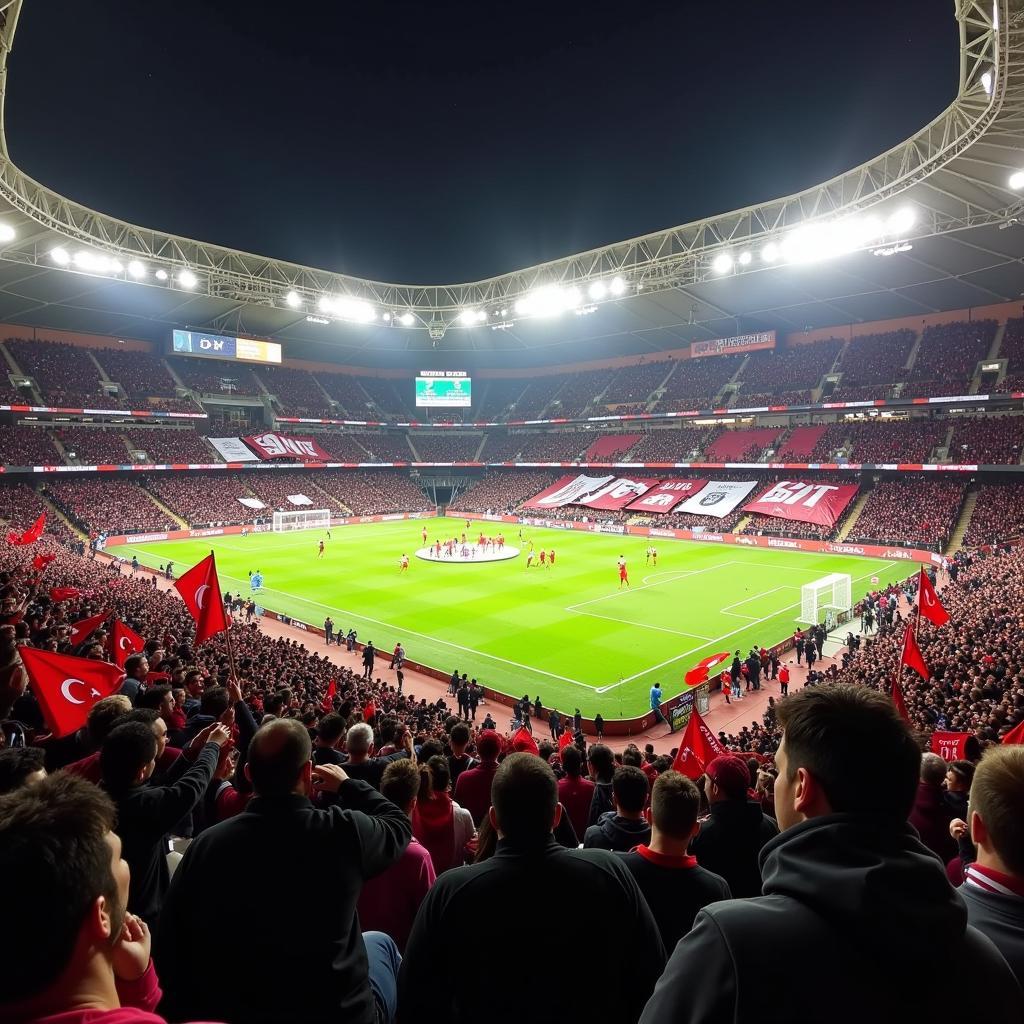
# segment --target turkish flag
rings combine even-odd
[[[229,625],[228,617],[225,611],[217,574],[213,552],[183,574],[174,584],[196,624],[196,645],[202,644],[218,633],[228,629]]]
[[[698,779],[704,772],[706,765],[716,756],[728,753],[704,722],[695,707],[691,714],[672,768],[693,780]]]
[[[56,559],[56,554],[51,554],[45,555],[39,554],[33,560],[33,567],[37,570],[42,570],[50,563]]]
[[[520,727],[511,739],[511,744],[513,752],[524,752],[539,755],[539,749],[531,733],[524,727]]]
[[[326,712],[330,712],[333,708],[333,700],[337,691],[336,680],[331,678],[326,693],[321,705],[322,709]]]
[[[892,699],[898,713],[906,722],[910,723],[910,719],[903,695],[901,687],[898,680],[894,679],[891,694]]]
[[[712,655],[704,659],[686,673],[684,680],[687,685],[697,685],[708,680],[710,669],[721,663],[730,659],[731,655],[727,652]]]
[[[919,576],[918,607],[921,615],[937,627],[949,622],[950,616],[940,601],[933,584],[922,567]]]
[[[917,644],[912,625],[908,624],[905,631],[901,660],[901,666],[913,668],[926,682],[930,677],[930,670],[925,661]]]
[[[51,600],[57,603],[80,596],[81,592],[77,587],[60,587],[58,588],[53,588],[48,592]]]
[[[113,662],[119,667],[123,668],[126,661],[131,655],[142,652],[145,647],[145,640],[131,629],[119,620],[115,618],[109,640],[112,658]],[[152,680],[152,674],[147,678]]]
[[[74,645],[83,644],[91,635],[110,615],[110,611],[106,610],[100,613],[73,623],[71,627],[70,642]]]
[[[1024,744],[1024,720],[1023,720],[1001,738],[1001,744]]]
[[[46,517],[46,513],[43,511],[30,528],[21,534],[13,532],[8,532],[7,537],[8,543],[15,546],[27,545],[37,542],[41,537],[45,527]]]
[[[72,734],[85,725],[89,711],[96,702],[117,692],[124,676],[123,672],[115,666],[101,661],[64,655],[22,646],[19,651],[34,693],[54,737],[59,738]]]
[[[574,741],[573,734],[567,730],[559,737],[558,744],[558,750],[561,751],[566,747],[572,745]]]

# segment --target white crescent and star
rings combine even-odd
[[[61,690],[62,694],[67,701],[73,704],[79,705],[84,703],[83,700],[75,698],[71,693],[71,686],[74,684],[86,685],[83,680],[71,677],[64,680],[61,686]]]
[[[200,610],[203,609],[205,597],[210,586],[203,584],[196,589],[195,596],[197,606]]]
[[[119,645],[122,650],[128,651],[133,649],[130,639],[126,636],[122,636],[119,640]]]

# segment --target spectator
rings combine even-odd
[[[459,804],[469,811],[477,828],[481,825],[491,805],[491,789],[493,780],[498,768],[497,759],[501,750],[501,740],[497,733],[491,730],[484,730],[478,735],[476,747],[480,762],[476,767],[465,770],[459,775],[455,788],[455,798]]]
[[[414,835],[399,860],[379,874],[365,881],[358,899],[358,913],[360,925],[364,930],[383,932],[394,940],[400,952],[404,952],[418,908],[436,879],[436,874],[430,853]],[[411,821],[421,782],[421,769],[408,758],[388,764],[381,782],[381,795],[401,809]]]
[[[33,785],[48,777],[44,764],[44,751],[38,747],[12,747],[0,750],[0,795],[10,793],[27,786]]]
[[[697,818],[700,802],[700,792],[692,781],[678,772],[669,771],[657,777],[651,792],[651,840],[622,855],[623,862],[636,880],[654,916],[667,951],[674,950],[680,938],[689,932],[699,909],[711,903],[732,898],[728,882],[697,864],[697,858],[687,853],[688,844],[698,831]]]
[[[967,924],[963,902],[946,880],[942,864],[922,845],[906,821],[914,799],[921,759],[915,741],[888,697],[864,687],[811,686],[777,704],[783,739],[777,754],[776,808],[783,831],[761,854],[764,896],[715,904],[698,913],[693,930],[679,942],[640,1022],[790,1021],[821,1017],[843,1021],[900,1022],[938,1019],[949,1010],[949,992],[945,985],[921,984],[921,976],[971,978],[971,1018],[984,1022],[1020,1019],[1021,993],[1009,968],[990,941]],[[782,950],[788,961],[808,966],[788,984],[779,986],[777,959],[768,949]]]
[[[337,1020],[361,1024],[393,1019],[397,950],[391,940],[377,932],[361,937],[356,906],[362,883],[397,861],[412,837],[408,816],[364,782],[349,778],[339,765],[311,766],[311,744],[307,730],[296,720],[276,719],[261,727],[251,743],[247,768],[256,794],[242,813],[209,829],[192,843],[175,875],[157,942],[157,960],[166,977],[166,1015],[176,1020],[187,1017],[236,1022],[303,1022]],[[210,909],[223,903],[228,880],[235,895],[231,908],[232,927],[245,941],[220,943],[213,966],[209,944],[196,941],[195,926]],[[298,877],[322,880],[315,913],[305,899],[258,899],[251,895],[266,890],[268,865],[282,878]],[[309,800],[315,781],[320,793],[336,795],[337,802],[320,810]],[[225,983],[225,979],[247,979],[255,965],[274,965],[255,984]]]
[[[596,784],[581,775],[583,756],[577,746],[570,744],[562,749],[561,757],[564,776],[558,780],[558,798],[571,822],[577,835],[584,835],[587,830],[587,822]]]
[[[559,975],[576,983],[549,985],[541,1009],[527,1015],[534,1021],[597,1020],[611,1024],[635,1020],[664,963],[664,950],[653,917],[631,875],[617,857],[602,850],[563,850],[551,835],[560,815],[555,777],[549,765],[530,753],[508,755],[494,777],[492,806],[487,817],[499,836],[495,854],[487,860],[448,872],[437,880],[418,913],[401,970],[399,986],[403,1020],[435,1020],[458,1024],[480,1021],[482,1007],[493,1024],[523,1021],[524,1009],[521,998],[494,998],[492,942],[485,941],[497,932],[497,923],[481,930],[481,914],[512,910],[501,917],[500,932],[503,949],[528,951],[529,965],[558,965]],[[513,912],[526,890],[572,895],[573,934],[592,935],[597,941],[566,941],[563,928],[538,928],[531,915]],[[622,943],[597,940],[598,932],[629,937]],[[586,979],[601,979],[599,984],[585,984]],[[481,941],[466,942],[475,933]]]
[[[424,765],[420,765],[420,783],[417,800],[412,815],[413,834],[430,853],[435,870],[438,875],[465,862],[467,847],[474,837],[475,829],[471,814],[452,800],[449,794],[450,774],[445,757],[435,755]]]
[[[597,823],[586,829],[583,842],[584,847],[626,852],[641,844],[649,842],[652,830],[644,817],[644,809],[647,802],[649,787],[646,774],[638,767],[627,765],[617,770],[613,776],[612,787],[614,811],[603,813]]]
[[[149,662],[144,654],[133,654],[124,662],[125,677],[122,682],[118,693],[128,697],[131,702],[135,704],[144,686],[149,670]]]
[[[605,813],[614,810],[613,787],[613,777],[615,769],[615,762],[612,750],[601,742],[591,746],[587,753],[591,779],[595,787],[587,820],[588,828],[598,822]]]
[[[722,755],[709,762],[705,773],[707,777],[706,793],[711,815],[701,826],[691,845],[691,850],[702,866],[726,880],[734,897],[755,896],[762,891],[758,857],[765,844],[778,834],[778,828],[773,820],[762,812],[760,804],[747,796],[751,783],[749,770],[743,759],[734,755]]]
[[[970,836],[977,849],[977,860],[967,867],[965,884],[958,890],[966,903],[969,923],[993,941],[1024,988],[1024,745],[995,746],[985,752],[975,773],[970,793]]]
[[[917,792],[909,820],[921,837],[921,841],[940,857],[944,863],[956,855],[957,850],[955,842],[950,838],[949,825],[955,813],[947,799],[943,786],[947,772],[947,763],[936,753],[924,753],[921,758],[920,775]]]
[[[945,777],[945,800],[951,811],[954,818],[966,820],[968,816],[968,799],[976,766],[972,762],[965,760],[957,760],[948,764]]]
[[[476,759],[472,757],[466,752],[471,736],[469,728],[466,724],[461,722],[453,726],[449,735],[449,744],[451,752],[447,759],[453,785],[457,784],[458,778],[462,772],[471,768],[477,764]]]
[[[406,731],[404,735],[405,747],[387,755],[376,757],[372,756],[374,735],[371,727],[365,723],[357,723],[349,728],[346,739],[346,747],[349,760],[344,764],[347,777],[364,781],[374,788],[379,790],[383,774],[388,764],[396,760],[410,756],[412,751],[412,736]]]

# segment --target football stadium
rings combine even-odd
[[[0,736],[0,871],[9,948],[0,965],[0,1021],[72,1024],[434,1022],[923,1020],[970,1000],[972,1021],[1020,1020],[1024,984],[1024,4],[1017,0],[865,5],[862,12],[738,5],[729,73],[703,52],[680,74],[693,26],[684,5],[541,7],[494,31],[467,4],[317,11],[316,20],[266,4],[78,7],[67,0],[0,0]],[[542,972],[525,993],[495,995],[494,974],[524,959]],[[522,892],[545,900],[545,914],[518,912]]]

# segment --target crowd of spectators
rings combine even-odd
[[[910,386],[907,392],[911,397],[965,393],[979,361],[985,359],[992,345],[998,326],[996,320],[981,320],[929,326],[924,328],[914,363],[910,373]]]
[[[266,389],[276,400],[276,406],[281,415],[320,418],[333,418],[334,412],[330,401],[310,371],[282,366],[264,365],[254,371]]]
[[[847,443],[849,435],[849,428],[847,424],[841,422],[828,425],[815,443],[809,457],[809,461],[818,462],[836,462],[839,452],[848,452]]]
[[[933,449],[944,444],[948,427],[945,421],[921,418],[906,420],[871,420],[851,424],[846,427],[846,434],[850,441],[849,454],[850,461],[862,463],[887,464],[896,463],[931,463]]]
[[[758,408],[766,406],[792,406],[810,404],[813,392],[809,390],[797,390],[770,392],[748,392],[744,390],[737,393],[730,404],[730,408],[742,409],[749,408]]]
[[[515,421],[540,418],[567,380],[567,374],[554,374],[532,378],[523,392],[518,397],[509,417]]]
[[[463,462],[475,460],[481,441],[481,435],[477,433],[468,434],[445,431],[431,432],[421,430],[410,433],[410,440],[420,461],[431,462]]]
[[[121,398],[104,393],[100,371],[89,350],[80,346],[62,343],[19,338],[7,338],[4,344],[22,372],[34,379],[41,396],[46,404],[66,408],[125,408]]]
[[[630,406],[629,411],[640,411],[644,409],[651,395],[661,384],[673,368],[673,361],[665,360],[646,361],[642,360],[636,364],[619,369],[602,399],[602,405],[615,405],[617,414],[625,414],[628,410],[622,406]]]
[[[680,411],[712,407],[717,396],[741,366],[745,357],[742,353],[729,355],[701,357],[677,361],[674,371],[665,384],[664,392],[654,409],[659,412]]]
[[[365,376],[359,378],[360,385],[373,404],[377,418],[407,420],[411,414],[413,380],[403,382],[409,390],[410,399],[404,401],[399,389],[402,385],[388,378]]]
[[[47,479],[45,492],[59,509],[83,531],[89,533],[114,533],[176,530],[179,524],[162,511],[137,481],[105,478],[83,477],[72,479]]]
[[[119,427],[60,426],[54,432],[69,458],[81,465],[114,464],[118,465],[131,463],[124,436]]]
[[[818,385],[822,377],[831,370],[844,343],[840,338],[830,338],[819,342],[755,351],[750,354],[739,378],[742,388],[737,405],[755,405],[761,403],[753,399],[797,392],[809,395]],[[772,404],[800,404],[787,401]]]
[[[905,328],[896,331],[860,335],[851,340],[843,353],[841,366],[842,374],[839,393],[833,395],[832,399],[845,401],[884,397],[883,393],[892,383],[906,378],[905,368],[916,339],[915,331]],[[856,393],[850,390],[855,387],[859,389]]]
[[[188,388],[201,394],[210,394],[216,396],[231,395],[254,397],[262,395],[262,388],[251,368],[243,363],[182,357],[167,357],[177,375]]]
[[[359,439],[364,435],[350,433],[328,432],[324,432],[314,435],[315,439],[320,446],[331,455],[333,461],[360,463],[370,461],[370,454]]]
[[[528,470],[491,470],[468,488],[453,499],[453,506],[461,511],[502,514],[512,513],[525,501],[550,486],[558,478],[556,473]]]
[[[982,484],[977,489],[977,499],[963,541],[965,547],[974,548],[1024,537],[1024,484],[1016,483]]]
[[[265,512],[252,510],[241,504],[238,499],[255,497],[238,474],[201,474],[187,473],[163,473],[149,477],[144,482],[145,487],[178,516],[193,527],[223,526],[248,522],[267,516]]]
[[[400,511],[413,512],[431,511],[435,506],[429,502],[424,494],[409,477],[400,472],[384,470],[374,471],[358,471],[340,470],[318,474],[316,478],[319,488],[336,499],[356,515],[373,515]]]
[[[474,388],[483,390],[483,397],[477,411],[477,419],[484,422],[494,422],[509,416],[509,409],[526,389],[529,383],[527,379],[513,378],[478,378],[474,383]]]
[[[334,514],[345,514],[348,510],[332,495],[320,489],[317,483],[322,476],[327,478],[328,472],[310,474],[290,472],[286,474],[268,473],[250,473],[245,479],[247,486],[270,510],[289,511],[327,508]],[[289,500],[289,496],[309,498],[309,505],[304,502],[298,504]]]
[[[216,449],[206,443],[202,435],[192,428],[152,427],[136,427],[123,430],[123,434],[131,451],[145,451],[148,463],[167,464],[181,463],[204,464],[219,463],[223,461]]]
[[[795,427],[779,444],[776,461],[817,461],[814,457],[814,453],[828,428],[823,425]]]
[[[706,448],[705,455],[708,460],[717,462],[758,461],[763,453],[772,447],[782,432],[777,426],[767,428],[737,429],[722,430]]]
[[[850,541],[861,541],[918,546],[934,549],[940,549],[950,538],[964,500],[965,484],[957,480],[939,480],[912,477],[877,482],[846,539]]]
[[[367,450],[368,457],[364,456],[361,461],[380,462],[408,462],[415,461],[415,454],[408,444],[407,435],[403,432],[389,431],[377,431],[357,434],[355,436],[360,445]]]
[[[375,419],[368,407],[370,398],[359,382],[365,378],[349,374],[322,372],[318,372],[315,377],[324,389],[341,407],[340,411],[333,414],[334,418],[346,418],[362,421]]]
[[[1008,318],[1006,323],[997,358],[1005,358],[1007,362],[1006,371],[1002,380],[993,387],[996,392],[1011,392],[1024,390],[1024,317]]]
[[[19,533],[24,532],[36,521],[41,514],[46,513],[46,533],[65,542],[72,542],[76,536],[59,517],[55,515],[37,490],[24,483],[7,483],[0,487],[0,518],[6,525],[6,529]]]
[[[653,429],[644,433],[634,446],[622,455],[622,460],[630,462],[676,462],[699,461],[705,449],[721,432],[721,428],[708,428],[684,426],[678,428],[664,429]]]
[[[589,407],[609,386],[615,376],[616,371],[611,369],[601,369],[582,372],[569,376],[557,394],[548,412],[548,417],[565,417],[569,418],[582,416]]]
[[[0,425],[0,463],[5,466],[49,465],[58,464],[63,461],[53,443],[50,431],[43,427]]]
[[[950,462],[972,464],[1016,464],[1020,462],[1024,432],[1024,416],[989,416],[985,417],[959,418],[954,420],[948,455]]]
[[[123,348],[101,348],[92,350],[110,380],[119,384],[128,397],[133,408],[144,408],[150,399],[157,398],[169,401],[177,401],[176,382],[163,358],[157,354]],[[182,402],[182,411],[198,411],[194,403]]]

